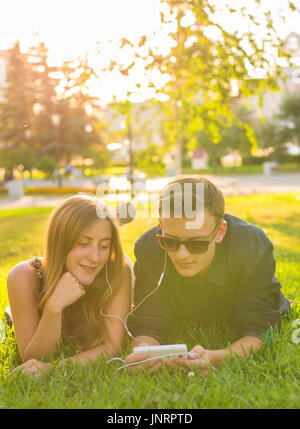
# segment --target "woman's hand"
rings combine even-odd
[[[69,272],[65,272],[62,276],[58,282],[53,292],[49,298],[46,305],[48,309],[49,308],[57,312],[62,312],[64,308],[72,304],[82,297],[86,293],[84,286],[80,284],[76,278]]]
[[[132,353],[127,356],[125,360],[126,364],[129,364],[128,368],[126,369],[130,372],[138,371],[144,369],[145,369],[150,373],[154,373],[161,369],[162,365],[162,361],[160,358],[148,360],[146,362],[142,362],[149,357],[148,356],[147,354],[136,353]]]
[[[35,359],[31,359],[17,367],[10,373],[8,374],[10,375],[15,372],[20,371],[24,374],[27,375],[41,376],[43,372],[44,373],[48,373],[52,370],[52,366],[51,364],[42,362]]]

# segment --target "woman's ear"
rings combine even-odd
[[[223,219],[216,237],[216,243],[221,243],[225,236],[227,231],[227,221]]]

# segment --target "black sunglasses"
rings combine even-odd
[[[158,233],[156,235],[159,244],[162,249],[168,251],[177,251],[182,243],[185,246],[189,253],[194,254],[198,254],[205,253],[207,250],[209,245],[214,239],[218,231],[221,221],[216,225],[215,231],[214,229],[212,236],[209,240],[180,240],[162,235]]]

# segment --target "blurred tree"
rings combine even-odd
[[[45,147],[55,140],[55,128],[53,125],[53,118],[57,113],[56,88],[59,82],[59,78],[52,76],[57,71],[57,67],[49,66],[48,50],[44,42],[39,42],[38,44],[29,48],[27,55],[30,65],[33,82],[34,97],[33,114],[31,125],[31,129],[30,144],[39,152],[43,153]]]
[[[96,98],[89,95],[89,84],[93,71],[88,65],[87,57],[64,63],[62,68],[49,66],[48,50],[44,42],[40,42],[30,47],[26,53],[20,52],[20,46],[17,41],[10,53],[8,64],[7,85],[4,91],[4,101],[0,107],[0,138],[4,145],[3,154],[19,147],[22,143],[26,144],[36,151],[37,156],[49,155],[54,158],[57,165],[62,161],[70,161],[73,155],[83,155],[91,144],[101,144],[101,137],[104,127],[103,121],[98,116],[100,108],[96,102]],[[12,163],[16,158],[16,151],[6,157],[6,168],[13,169],[16,165]]]
[[[163,158],[162,148],[160,148],[156,145],[148,145],[148,148],[144,150],[139,150],[135,152],[135,164],[137,168],[145,173],[149,177],[165,175],[166,171],[165,165],[162,158]]]
[[[276,147],[280,146],[283,142],[283,140],[288,141],[283,138],[281,125],[276,117],[268,120],[261,120],[257,125],[255,131],[257,138],[260,147],[266,149],[272,147]]]
[[[89,84],[90,80],[94,75],[93,69],[89,66],[87,56],[73,61],[64,62],[61,72],[63,76],[60,83],[60,93],[57,110],[60,119],[57,130],[57,139],[48,148],[48,152],[57,158],[57,146],[59,147],[60,157],[64,157],[69,162],[73,155],[82,155],[88,150],[89,146],[97,144],[103,144],[102,134],[104,130],[103,118],[100,118],[101,108],[97,102],[98,100],[95,96],[91,96],[89,92]]]
[[[156,90],[156,97],[162,100],[159,104],[164,117],[165,134],[170,148],[176,147],[177,173],[181,172],[184,141],[188,141],[188,150],[193,150],[197,145],[197,137],[201,131],[207,135],[213,150],[221,142],[224,126],[224,119],[229,123],[234,123],[235,118],[231,110],[231,101],[234,95],[249,97],[255,93],[262,100],[263,91],[267,89],[279,90],[278,81],[283,75],[283,69],[277,66],[276,58],[281,57],[289,61],[290,57],[284,50],[283,44],[276,32],[270,10],[264,10],[260,0],[251,3],[249,8],[243,3],[233,9],[229,1],[213,4],[208,0],[162,0],[161,21],[161,33],[157,32],[157,39],[142,37],[140,44],[144,49],[144,54],[138,54],[148,61],[147,69],[153,73],[158,71],[169,80],[163,85],[151,83]],[[240,20],[239,30],[232,31],[225,16]],[[250,131],[250,126],[246,125],[245,130],[253,148],[257,145],[255,134]],[[294,8],[293,2],[289,2],[290,9]],[[167,34],[164,41],[161,34]],[[259,72],[263,78],[256,78]],[[241,124],[239,120],[237,124],[241,129]]]
[[[18,146],[14,147],[9,150],[2,149],[0,152],[1,158],[1,165],[9,171],[13,171],[14,168],[18,167],[22,171],[28,171],[32,174],[32,170],[37,164],[37,159],[36,152],[26,143],[22,143]]]
[[[50,155],[44,155],[38,160],[37,167],[37,168],[45,173],[46,173],[47,177],[49,178],[53,178],[54,174],[54,171],[57,170],[58,166],[56,160]]]
[[[121,101],[117,101],[114,95],[114,101],[109,105],[115,112],[120,114],[124,119],[124,124],[123,129],[120,130],[119,134],[121,138],[127,140],[128,144],[128,155],[129,161],[128,159],[129,173],[129,180],[133,177],[134,161],[134,157],[132,149],[132,130],[133,114],[134,104],[129,100]],[[131,93],[127,93],[128,97]]]
[[[249,156],[252,150],[254,137],[253,136],[255,126],[252,117],[252,112],[246,106],[239,106],[234,109],[232,121],[225,116],[222,121],[216,123],[217,131],[220,136],[220,141],[218,142],[213,141],[209,132],[206,132],[206,129],[202,129],[196,134],[197,142],[196,148],[203,148],[207,151],[210,161],[210,163],[213,168],[215,173],[217,167],[221,165],[221,157],[233,150],[239,152],[242,157]]]
[[[103,145],[92,145],[88,150],[86,154],[86,157],[92,159],[94,164],[94,168],[98,169],[102,169],[107,168],[111,160],[112,155],[110,151]]]
[[[300,90],[295,93],[291,94],[287,94],[284,98],[280,106],[280,111],[277,117],[280,122],[281,126],[280,140],[284,143],[285,142],[292,141],[300,146]]]
[[[22,166],[22,170],[24,171],[28,171],[32,176],[32,170],[37,164],[37,156],[35,150],[30,147],[28,143],[22,143],[19,147],[14,149],[13,151],[15,160],[15,165],[17,165]]]
[[[300,90],[299,92],[287,94],[283,99],[279,107],[279,112],[270,119],[262,121],[257,125],[256,132],[260,147],[265,148],[273,148],[276,152],[276,156],[278,159],[282,155],[286,154],[285,143],[290,142],[300,145]],[[272,154],[273,158],[274,154]]]
[[[12,174],[14,154],[10,155],[9,152],[17,148],[29,138],[32,132],[31,127],[33,112],[34,99],[33,92],[33,78],[27,56],[20,51],[20,44],[18,40],[9,52],[6,80],[6,86],[3,90],[4,101],[0,105],[0,140],[3,144],[3,155],[6,160],[6,167]]]

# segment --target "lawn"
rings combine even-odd
[[[273,344],[266,346],[260,353],[247,359],[235,358],[218,368],[210,368],[208,375],[196,372],[194,377],[187,377],[186,373],[179,370],[174,371],[164,368],[161,372],[151,376],[145,372],[137,374],[129,374],[122,370],[117,372],[120,362],[107,363],[101,358],[86,367],[68,365],[40,378],[29,378],[21,374],[7,376],[9,370],[20,363],[13,331],[7,328],[5,344],[0,344],[0,408],[99,408],[103,409],[138,408],[170,409],[217,408],[300,408],[300,343],[292,342],[292,335],[296,328],[291,327],[293,320],[300,319],[300,251],[300,201],[295,193],[232,197],[226,199],[226,211],[262,227],[274,244],[274,251],[277,264],[276,277],[281,281],[284,296],[297,301],[297,306],[292,314],[283,320],[281,335],[275,335]],[[4,319],[4,309],[8,302],[6,287],[6,277],[9,270],[16,263],[35,255],[41,255],[43,234],[47,218],[53,208],[36,208],[0,211],[0,319]],[[189,348],[199,343],[207,348],[223,348],[231,341],[233,333],[227,325],[213,325],[204,330],[196,326],[183,326],[179,329],[174,328],[172,341],[187,344]],[[125,252],[134,260],[133,245],[140,234],[155,224],[155,220],[139,218],[121,228]],[[62,350],[61,357],[68,356],[69,350]],[[122,356],[126,355],[128,343],[122,352]]]

